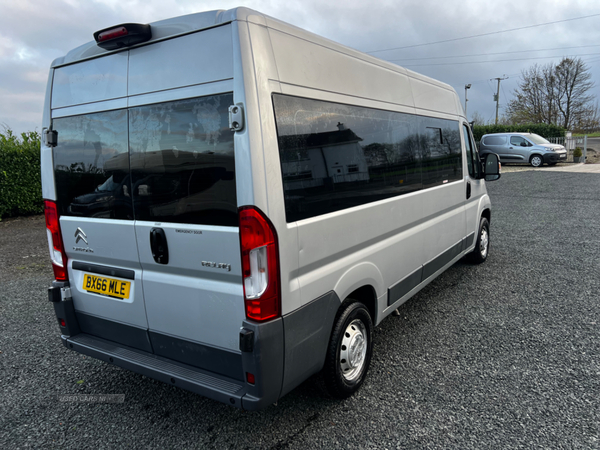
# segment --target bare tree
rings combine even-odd
[[[565,58],[556,67],[556,90],[559,101],[558,106],[562,121],[558,124],[569,130],[572,125],[578,125],[584,120],[589,119],[590,115],[597,115],[597,109],[594,104],[594,96],[588,93],[594,86],[591,76],[584,62],[580,58],[575,59]]]
[[[590,92],[594,85],[587,67],[581,59],[564,58],[558,65],[550,64],[541,66],[537,64],[523,71],[521,75],[522,79],[514,93],[515,98],[509,102],[506,113],[510,122],[515,124],[526,123],[545,123],[558,125],[568,129],[580,129],[584,126],[592,128],[598,124],[598,108],[594,102],[595,98]]]
[[[486,122],[483,116],[477,111],[475,111],[471,116],[473,124],[476,125],[484,125],[487,123]]]

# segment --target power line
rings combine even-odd
[[[492,32],[457,38],[448,39],[439,41],[392,48],[364,52],[370,54],[388,51],[419,47],[424,46],[456,41],[492,35],[504,33],[526,29],[571,21],[584,19],[592,17],[600,16],[600,13],[590,15],[573,18],[538,24],[531,25],[510,29]]]
[[[474,64],[487,63],[506,62],[515,61],[525,61],[537,59],[548,59],[564,57],[564,55],[556,55],[554,56],[537,57],[523,58],[516,58],[499,60],[479,61],[462,62],[446,63],[432,63],[416,64],[402,65],[402,67],[430,66],[458,65]],[[570,56],[576,57],[587,56],[600,55],[600,53],[591,53],[589,54],[575,54]]]
[[[536,49],[516,51],[503,52],[487,53],[464,55],[442,56],[438,56],[419,58],[405,58],[401,59],[387,60],[390,62],[413,61],[425,60],[434,59],[447,59],[469,57],[486,56],[506,54],[537,52],[559,50],[571,49],[592,47],[596,47],[600,46],[600,44],[596,44],[594,45],[590,45],[570,47],[565,47],[542,49]]]

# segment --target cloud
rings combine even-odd
[[[129,22],[147,23],[179,15],[216,9],[228,9],[239,5],[249,7],[359,50],[370,51],[451,39],[598,13],[600,9],[593,1],[513,0],[502,2],[486,2],[467,0],[460,3],[423,0],[416,2],[401,2],[389,0],[355,0],[339,1],[307,0],[300,2],[281,2],[273,0],[246,1],[122,0],[45,0],[42,8],[38,0],[0,0],[0,122],[6,122],[18,132],[39,127],[48,71],[52,60],[91,40],[94,31],[114,25]],[[540,56],[558,55],[553,61],[558,62],[561,55],[600,52],[600,47],[549,52],[535,52],[523,54],[491,55],[491,53],[600,43],[599,17],[476,38],[377,53],[378,57],[389,60],[401,59],[400,65],[451,84],[464,99],[464,84],[473,83],[469,95],[469,112],[478,111],[487,118],[496,114],[492,94],[497,86],[488,80],[506,74],[512,77],[502,83],[501,104],[505,104],[515,87],[520,71],[535,63],[543,64],[553,60],[527,59]],[[467,58],[413,60],[417,58],[476,54],[489,55]],[[592,66],[594,79],[599,84],[598,63]],[[484,62],[518,57],[525,61]],[[445,62],[459,63],[452,65],[425,65]],[[477,64],[465,64],[471,61],[481,61]]]

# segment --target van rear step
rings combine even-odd
[[[242,398],[246,393],[245,383],[215,374],[181,363],[168,360],[150,353],[120,345],[85,333],[81,333],[72,337],[61,336],[66,347],[75,351],[144,375],[166,383],[174,385],[201,395],[242,409]]]

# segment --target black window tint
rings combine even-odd
[[[463,135],[465,142],[468,170],[470,176],[475,179],[478,179],[480,175],[480,170],[479,155],[477,150],[473,143],[469,129],[467,125],[463,125]]]
[[[422,166],[426,167],[424,181],[430,186],[461,178],[462,171],[460,138],[458,122],[320,101],[274,94],[273,98],[283,179],[287,222],[295,221],[415,191],[423,188]]]
[[[484,138],[483,143],[485,145],[504,145],[506,142],[506,137],[502,136],[488,136]]]
[[[53,150],[57,203],[60,214],[68,216],[99,217],[121,219],[133,219],[127,143],[127,111],[120,110],[70,117],[53,119],[53,127],[58,133],[58,144]]]
[[[462,178],[462,163],[461,142],[458,122],[449,120],[426,117],[419,118],[421,124],[420,133],[424,138],[422,142],[422,179],[423,187],[426,188],[435,186],[458,180]]]
[[[130,109],[129,126],[131,159],[132,187],[136,220],[231,226],[237,226],[237,207],[235,178],[233,133],[228,126],[228,108],[233,102],[232,94],[217,95],[139,107]]]
[[[527,141],[523,138],[519,136],[512,136],[510,139],[510,143],[511,145],[520,146],[525,146],[527,145]]]

